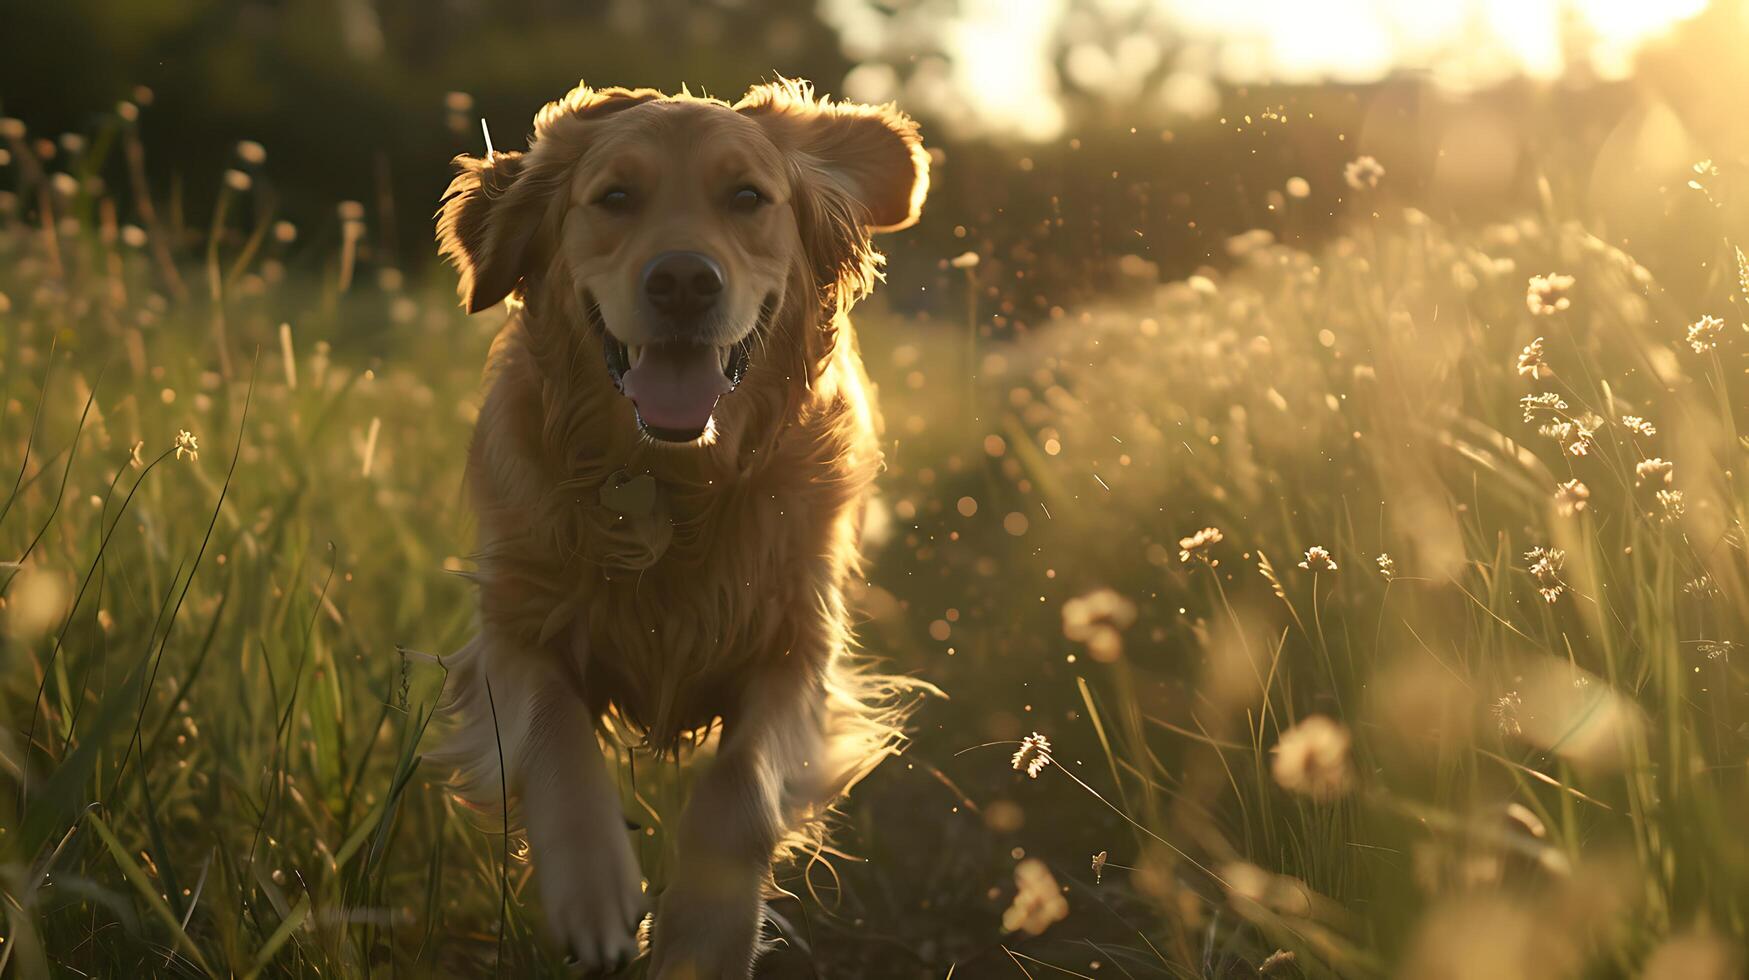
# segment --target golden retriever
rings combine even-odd
[[[553,936],[586,971],[612,970],[635,956],[645,890],[600,736],[634,731],[645,750],[672,755],[720,722],[715,757],[695,781],[676,830],[676,872],[659,899],[651,947],[653,978],[746,978],[760,947],[762,900],[774,857],[817,832],[823,810],[899,745],[907,684],[862,670],[851,657],[844,589],[858,569],[862,514],[881,461],[878,416],[846,312],[880,277],[869,235],[914,224],[927,191],[929,161],[914,123],[894,108],[831,103],[802,82],[783,80],[754,88],[736,103],[648,90],[577,88],[537,113],[527,151],[461,157],[437,218],[439,250],[460,272],[460,295],[470,313],[508,304],[508,318],[489,353],[485,398],[467,460],[467,487],[478,517],[479,634],[450,659],[444,708],[454,721],[435,759],[455,772],[462,796],[485,807],[513,798],[529,835],[540,896]]]

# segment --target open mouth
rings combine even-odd
[[[632,401],[640,429],[651,438],[664,442],[691,443],[703,437],[710,427],[717,402],[736,388],[750,370],[753,339],[766,327],[774,308],[770,297],[759,308],[755,329],[733,344],[719,346],[676,340],[640,345],[626,345],[607,328],[598,305],[589,304],[589,314],[602,333],[606,366],[618,390]]]

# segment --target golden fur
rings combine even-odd
[[[755,88],[736,104],[646,90],[578,88],[539,111],[527,151],[461,158],[437,219],[440,250],[459,270],[462,301],[473,312],[508,301],[510,315],[489,354],[486,397],[468,456],[467,485],[479,518],[480,635],[450,659],[445,708],[455,722],[435,756],[469,800],[491,807],[507,789],[529,826],[544,905],[557,936],[587,968],[610,967],[627,956],[642,898],[593,733],[604,718],[666,754],[721,720],[721,744],[680,824],[678,874],[657,912],[652,977],[745,977],[751,969],[759,923],[757,886],[779,848],[816,828],[824,808],[899,745],[907,682],[867,672],[853,661],[843,591],[858,570],[861,517],[881,462],[878,415],[846,312],[880,277],[869,234],[914,223],[926,192],[928,159],[913,123],[893,108],[835,104],[815,97],[805,83],[783,81]],[[618,312],[635,266],[675,241],[716,254],[729,273],[728,300],[746,320],[763,296],[777,304],[762,324],[746,379],[718,403],[709,433],[693,445],[662,444],[647,437],[602,360],[603,331],[636,332]],[[588,208],[601,174],[619,170],[649,183],[651,204],[630,221],[611,220]],[[749,171],[772,202],[753,216],[728,218],[708,209],[713,180]]]

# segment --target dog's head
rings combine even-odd
[[[632,402],[639,427],[653,439],[678,443],[710,442],[720,401],[750,376],[805,386],[823,353],[818,337],[837,312],[868,291],[879,271],[869,234],[907,227],[917,219],[928,183],[928,160],[913,122],[894,108],[832,103],[815,97],[806,83],[783,81],[755,88],[737,103],[644,90],[578,88],[539,111],[528,151],[456,158],[459,171],[437,216],[440,251],[459,269],[462,303],[473,313],[520,292],[543,324],[566,331],[560,348],[598,350],[604,377]],[[766,358],[776,362],[754,375],[755,363]]]

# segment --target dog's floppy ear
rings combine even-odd
[[[787,151],[805,172],[855,202],[858,221],[867,232],[895,231],[910,226],[918,219],[929,184],[929,156],[922,143],[917,124],[893,105],[873,106],[834,102],[814,96],[811,85],[803,80],[781,80],[752,88],[734,108],[759,122],[779,148]]]
[[[453,160],[458,171],[444,195],[437,218],[437,237],[440,254],[456,268],[459,274],[458,292],[468,313],[480,312],[506,299],[522,278],[528,247],[542,219],[545,202],[532,181],[526,180],[526,161],[522,152],[497,152],[484,159],[462,154]]]

